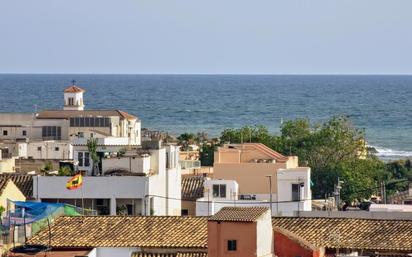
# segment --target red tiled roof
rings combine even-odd
[[[75,85],[74,85],[67,87],[64,91],[64,93],[74,93],[85,92],[85,90]]]
[[[189,201],[198,199],[203,197],[204,183],[205,178],[202,176],[184,175],[182,176],[181,185],[181,196],[182,200],[187,200]]]
[[[218,221],[239,222],[253,222],[255,221],[264,214],[269,211],[269,208],[265,207],[224,207],[214,215],[209,218],[210,221]]]
[[[133,119],[137,119],[137,117],[130,114],[126,112],[119,110],[46,110],[39,112],[36,118],[39,119],[68,119],[72,117],[76,117],[97,116],[103,116],[107,117],[116,116],[121,117],[121,118],[130,120]]]
[[[75,216],[71,217],[65,216],[57,218],[51,226],[50,230],[52,235],[50,243],[51,247],[68,247],[72,248],[87,247],[142,247],[165,248],[201,248],[203,249],[207,247],[207,219],[203,217],[157,216]],[[46,227],[29,240],[29,244],[49,244],[49,231]]]
[[[31,199],[32,199],[33,189],[33,176],[31,175],[16,173],[2,173],[4,174],[0,174],[0,186],[1,190],[3,190],[7,184],[8,180],[12,180],[13,182],[25,196],[26,198]]]
[[[412,220],[384,220],[366,219],[344,218],[315,218],[293,217],[277,217],[272,219],[274,230],[296,239],[306,242],[314,246],[332,249],[340,248],[344,249],[356,249],[392,251],[412,251]]]

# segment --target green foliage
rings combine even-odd
[[[245,127],[238,129],[225,129],[221,134],[221,140],[225,142],[237,143],[246,142],[257,142],[262,143],[285,155],[294,155],[299,157],[300,166],[309,166],[311,170],[311,178],[314,184],[312,191],[315,198],[321,198],[332,194],[338,179],[345,181],[341,192],[342,200],[349,202],[366,199],[376,193],[376,187],[383,181],[395,181],[412,178],[412,165],[409,160],[402,163],[391,163],[387,165],[376,157],[366,148],[364,131],[356,128],[347,116],[335,116],[323,123],[312,125],[308,119],[298,119],[284,122],[281,127],[281,135],[270,134],[264,126]],[[405,189],[405,184],[395,184],[387,189],[389,193]]]
[[[271,135],[266,127],[261,125],[256,125],[254,126],[245,126],[241,128],[237,129],[226,129],[221,132],[221,136],[220,138],[222,142],[238,143],[247,142],[251,142],[255,143],[257,142],[266,144],[270,146],[273,142],[274,137]]]
[[[97,147],[98,139],[96,138],[90,138],[89,140],[88,138],[87,144],[88,150],[90,154],[90,158],[92,159],[93,163],[92,171],[92,175],[95,175],[98,168],[98,164],[100,160],[97,154]]]
[[[2,214],[6,209],[2,206],[0,206],[0,217]]]
[[[191,133],[184,133],[177,137],[178,143],[181,147],[182,152],[183,151],[187,151],[189,147],[189,145],[194,144],[197,142],[197,138],[195,134]]]
[[[41,172],[47,173],[51,171],[52,171],[52,163],[49,161],[48,160],[45,164],[45,165],[41,170]]]
[[[97,145],[98,139],[96,138],[91,138],[87,140],[87,144],[88,150],[90,154],[90,157],[94,163],[98,163],[99,162],[99,158],[97,154]]]
[[[58,171],[58,176],[73,176],[75,174],[69,166],[62,166],[64,167],[60,167],[60,169]]]
[[[213,144],[203,144],[200,150],[200,154],[199,159],[201,163],[201,166],[213,166],[214,158],[214,152],[216,147],[215,144],[211,143]]]

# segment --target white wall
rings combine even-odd
[[[273,235],[272,220],[270,212],[266,212],[265,214],[260,217],[257,221],[257,247],[256,256],[259,257],[265,257],[272,256],[272,253],[274,249],[273,241]]]
[[[98,247],[96,253],[96,257],[128,257],[132,256],[132,253],[137,251],[140,248],[134,247]]]
[[[168,179],[167,177],[168,183],[168,197],[169,197],[167,205],[168,207],[167,215],[181,216],[181,212],[181,172],[179,168],[173,168],[175,169],[170,169],[167,171]]]
[[[155,215],[181,215],[181,172],[179,164],[178,165],[179,148],[175,146],[165,146],[167,147],[151,151],[151,165],[156,165],[157,170],[157,174],[149,177],[148,191],[150,196],[146,200],[146,213],[150,215],[150,208],[151,208],[155,211]],[[167,152],[169,157],[168,159],[170,168],[166,170],[166,154]],[[151,201],[154,206],[149,206]],[[152,172],[154,169],[152,166]]]
[[[106,158],[102,160],[102,166],[103,172],[104,172],[115,169],[120,169],[129,170],[132,172],[149,174],[150,170],[150,156],[143,157],[139,156],[123,156],[125,157]]]
[[[310,172],[310,168],[304,167],[289,169],[279,169],[277,172],[277,176],[278,190],[279,198],[273,201],[279,201],[279,212],[284,215],[293,215],[293,212],[298,210],[301,211],[311,211],[312,207],[311,205]],[[303,188],[301,188],[301,193],[300,197],[301,201],[292,202],[292,184],[297,184],[299,183],[303,183]]]
[[[95,248],[93,249],[88,253],[87,257],[97,257],[97,249]]]
[[[77,93],[64,93],[64,110],[83,110],[83,92],[79,92]],[[73,98],[74,99],[73,106],[69,106],[69,98]]]
[[[148,191],[150,196],[145,200],[147,200],[146,207],[147,205],[146,212],[149,216],[150,212],[150,209],[153,209],[155,215],[166,215],[167,196],[166,191],[167,187],[166,174],[166,148],[151,151],[151,169],[157,174],[149,177],[148,187]],[[150,206],[150,202],[152,202],[154,206]]]
[[[82,189],[74,190],[70,190],[66,189],[66,183],[72,177],[60,176],[37,176],[33,178],[33,195],[36,199],[49,198],[55,199],[58,198],[60,199],[81,198],[83,193],[83,198],[104,198],[109,199],[114,197],[121,198],[143,198],[145,195],[145,183],[147,183],[148,177],[130,176],[98,176],[94,177],[88,176],[83,177],[83,184]]]
[[[55,141],[41,141],[37,142],[29,142],[27,145],[27,157],[35,159],[50,159],[65,160],[69,160],[73,159],[73,146],[69,142]]]
[[[238,184],[235,180],[229,180],[217,179],[211,180],[213,179],[208,179],[204,181],[204,194],[205,198],[209,197],[209,199],[222,200],[237,200],[238,198],[239,185]],[[224,198],[216,197],[215,199],[213,196],[213,185],[226,185],[226,197]]]

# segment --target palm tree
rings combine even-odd
[[[92,176],[95,176],[97,172],[98,174],[99,172],[99,165],[98,165],[100,160],[98,155],[97,154],[97,145],[98,139],[96,138],[90,138],[89,140],[88,138],[87,144],[88,150],[93,163],[92,170]]]

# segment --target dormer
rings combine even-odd
[[[84,110],[83,93],[86,91],[76,85],[76,81],[72,81],[72,85],[68,87],[64,90],[64,110],[76,110],[80,111]]]

